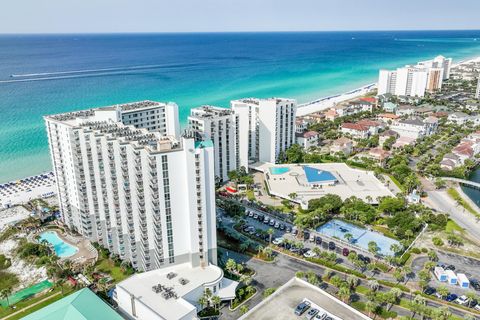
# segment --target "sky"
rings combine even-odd
[[[480,29],[480,0],[293,0],[9,0],[2,0],[0,7],[0,33],[101,33],[124,32],[224,32],[247,31],[332,31],[355,30],[401,30]]]

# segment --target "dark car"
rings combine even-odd
[[[474,299],[472,300],[468,303],[467,304],[468,307],[473,308],[478,305],[478,300]]]
[[[347,257],[349,255],[349,251],[350,252],[348,248],[343,248],[342,253],[343,256]]]
[[[363,261],[367,264],[370,264],[371,263],[371,259],[369,257],[365,256],[364,257]]]
[[[310,302],[306,301],[303,301],[296,307],[294,313],[299,316],[303,314],[306,310],[308,310],[310,306]]]
[[[362,254],[358,254],[357,257],[360,261],[364,261],[364,257],[365,258]]]
[[[331,250],[335,250],[336,246],[334,242],[330,241],[328,244],[328,249]]]
[[[436,291],[436,289],[432,287],[427,287],[424,291],[425,294],[430,295],[434,294]]]
[[[285,226],[282,222],[282,224],[280,224],[280,230],[285,230]]]
[[[264,215],[260,214],[259,216],[258,214],[258,219],[259,221],[263,221],[264,219]]]
[[[448,294],[445,298],[445,299],[447,302],[451,302],[457,299],[459,297],[455,294]]]
[[[308,231],[304,231],[304,241],[307,241],[310,237],[310,233]]]
[[[319,245],[322,243],[322,238],[318,236],[315,238],[315,242],[318,246]]]
[[[291,233],[292,230],[291,227],[287,226],[286,228],[286,232],[289,233]]]
[[[444,268],[446,270],[456,271],[454,270],[456,269],[454,265],[449,265]]]
[[[471,285],[475,290],[480,291],[480,283],[479,281],[475,279],[471,279],[470,282]]]

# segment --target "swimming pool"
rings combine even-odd
[[[288,172],[291,170],[287,167],[270,167],[269,170],[271,174],[276,175],[280,175]]]
[[[78,248],[65,242],[59,237],[55,231],[45,231],[47,232],[43,232],[40,236],[40,241],[44,240],[46,241],[53,246],[55,252],[58,257],[62,258],[69,257],[73,255],[78,252]]]
[[[337,219],[333,219],[316,229],[318,232],[332,237],[336,237],[342,240],[347,241],[344,236],[345,234],[349,233],[353,236],[350,242],[368,251],[368,243],[374,240],[380,249],[379,253],[382,255],[394,255],[390,248],[392,244],[400,244],[397,240],[387,237],[377,232],[371,231]]]

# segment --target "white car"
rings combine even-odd
[[[464,295],[463,295],[459,297],[454,301],[457,303],[461,305],[465,305],[469,302],[469,298]]]
[[[280,237],[281,238],[275,238],[272,242],[273,244],[278,245],[282,244],[284,241],[284,239]]]
[[[308,251],[304,253],[304,257],[307,258],[312,258],[316,256],[316,253],[311,250],[308,250]]]
[[[315,237],[313,233],[310,235],[309,241],[311,242],[315,242]]]
[[[480,311],[480,304],[477,304],[474,308],[475,310]]]

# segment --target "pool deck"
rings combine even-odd
[[[308,200],[315,199],[327,194],[335,194],[339,196],[344,200],[352,196],[355,196],[365,201],[373,204],[377,203],[377,197],[394,196],[391,190],[379,180],[374,175],[372,171],[363,170],[351,168],[343,163],[305,164],[286,164],[278,165],[266,163],[259,164],[253,168],[258,171],[263,172],[264,178],[268,185],[270,194],[299,203],[305,209],[308,205]],[[339,181],[334,184],[317,186],[307,183],[303,166],[307,166],[313,169],[326,171],[333,175]],[[269,170],[273,167],[287,167],[291,170],[283,174],[271,174]],[[290,199],[288,195],[294,193],[297,195],[297,199]]]
[[[81,264],[91,261],[95,262],[98,256],[96,249],[94,249],[89,240],[86,239],[80,236],[65,235],[60,229],[43,229],[40,231],[39,229],[34,235],[39,235],[44,232],[52,231],[56,232],[59,238],[66,243],[70,245],[75,246],[78,250],[74,255],[64,258],[60,258],[60,261],[70,261]]]

